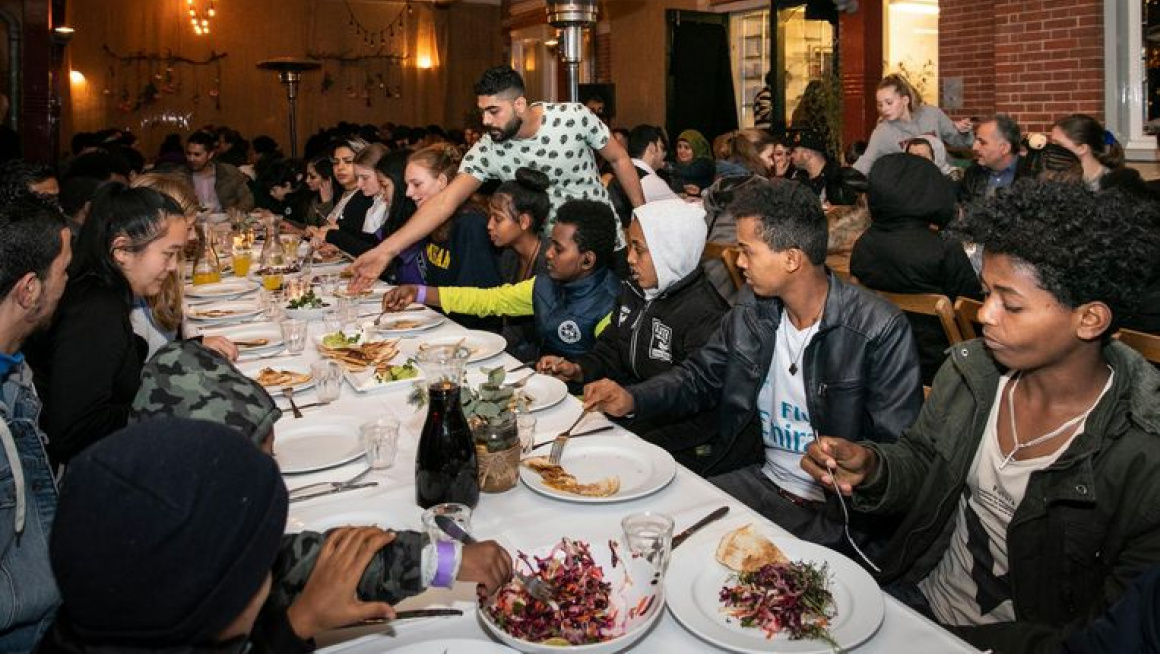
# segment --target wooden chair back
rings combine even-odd
[[[723,264],[728,273],[734,285],[735,289],[739,290],[744,285],[744,278],[736,262],[739,252],[736,246],[717,242],[706,242],[701,259],[702,262],[715,259],[719,259]]]
[[[1160,364],[1160,336],[1155,335],[1143,332],[1125,329],[1121,329],[1114,335],[1117,339],[1141,353],[1147,360],[1154,364]]]
[[[954,306],[955,318],[961,334],[964,340],[970,340],[978,337],[978,333],[974,327],[980,324],[978,317],[978,313],[982,306],[982,302],[966,297],[960,297],[955,300]]]
[[[956,323],[954,310],[950,301],[946,296],[938,294],[907,294],[878,291],[879,294],[894,304],[904,312],[933,316],[938,318],[948,341],[952,345],[961,342],[963,338]]]

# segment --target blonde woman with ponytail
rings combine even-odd
[[[882,156],[903,151],[903,144],[917,136],[932,135],[937,137],[950,147],[969,148],[975,140],[971,119],[953,121],[938,107],[924,104],[920,95],[903,75],[891,74],[883,78],[876,93],[876,101],[880,119],[871,135],[865,153],[854,163],[853,167],[868,176],[873,163]]]

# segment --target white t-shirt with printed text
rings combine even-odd
[[[801,468],[800,461],[810,443],[817,437],[809,420],[804,382],[804,351],[816,333],[816,324],[801,330],[795,328],[783,309],[779,328],[775,338],[775,347],[769,371],[758,395],[758,411],[762,427],[766,458],[762,471],[773,482],[785,490],[804,499],[823,501],[825,497],[822,487]],[[796,362],[796,374],[790,374],[789,367]]]

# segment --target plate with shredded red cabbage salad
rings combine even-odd
[[[715,645],[736,652],[775,652],[819,654],[850,649],[869,639],[877,631],[884,617],[883,594],[871,576],[849,558],[821,546],[787,536],[769,536],[769,540],[784,552],[789,561],[770,563],[753,572],[735,572],[717,561],[714,554],[724,527],[716,527],[717,540],[707,534],[675,551],[666,578],[666,587],[685,591],[671,592],[667,602],[672,613],[687,630]]]
[[[557,652],[563,650],[586,654],[621,651],[643,635],[660,614],[664,601],[662,584],[647,561],[621,555],[628,550],[615,540],[587,540],[564,538],[552,546],[528,552],[518,551],[514,562],[517,570],[549,583],[553,590],[551,602],[546,603],[532,597],[516,578],[482,603],[479,613],[486,628],[506,644],[524,652]]]

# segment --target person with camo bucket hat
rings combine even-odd
[[[374,527],[350,527],[322,533],[308,531],[284,534],[273,568],[273,584],[252,639],[259,650],[278,652],[313,651],[312,637],[325,630],[370,618],[393,616],[389,606],[434,586],[451,587],[456,580],[478,583],[487,594],[493,592],[511,577],[511,558],[494,540],[471,545],[431,543],[425,532],[407,530],[386,532]],[[170,416],[209,421],[231,427],[269,455],[273,453],[275,424],[283,415],[266,390],[223,358],[195,342],[185,341],[165,345],[143,368],[141,388],[133,403],[129,424]],[[346,551],[373,548],[374,555],[356,561],[341,554]]]

